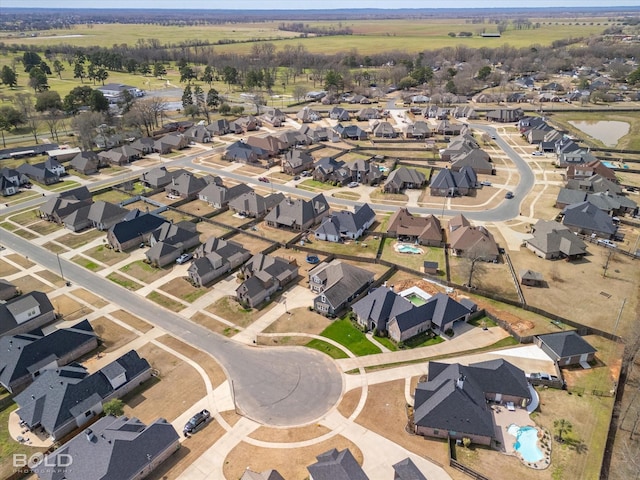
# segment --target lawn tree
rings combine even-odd
[[[146,77],[146,76],[150,75],[152,71],[150,66],[148,62],[141,62],[138,66],[138,70],[141,75]]]
[[[79,78],[82,84],[83,82],[84,84],[84,79],[86,76],[85,67],[84,69],[84,64],[77,61],[74,64],[74,78]]]
[[[231,106],[227,103],[222,103],[219,108],[218,110],[221,115],[225,116],[229,114],[231,110]]]
[[[197,74],[196,73],[192,67],[188,65],[183,65],[185,66],[180,67],[179,71],[180,73],[180,83],[184,83],[185,81],[188,85],[192,82],[191,81],[196,79],[197,78]]]
[[[92,111],[97,112],[107,112],[109,109],[109,102],[102,92],[98,90],[92,90],[89,99],[89,106]]]
[[[252,96],[252,102],[254,105],[256,109],[256,115],[260,115],[260,107],[267,104],[266,103],[264,96],[260,93],[254,93]]]
[[[324,89],[328,91],[335,91],[340,92],[344,87],[344,80],[342,75],[338,72],[334,70],[329,70],[326,74],[324,78]]]
[[[154,123],[157,128],[162,122],[164,114],[168,108],[168,103],[166,98],[162,97],[153,97],[140,101],[136,102],[136,104],[141,103],[146,104],[153,114],[154,118]]]
[[[0,106],[0,132],[2,135],[3,147],[6,148],[6,143],[5,139],[4,132],[9,132],[24,122],[21,112],[15,108],[9,105]]]
[[[486,272],[486,268],[485,263],[491,259],[487,250],[480,245],[476,245],[475,248],[466,251],[462,253],[461,257],[463,261],[462,266],[463,272],[467,274],[467,278],[468,280],[466,285],[470,288],[474,288],[474,275],[482,274]]]
[[[24,68],[24,72],[29,72],[33,68],[40,65],[42,62],[42,58],[36,52],[32,51],[26,51],[23,55],[22,61]]]
[[[151,137],[155,123],[155,116],[152,108],[149,102],[142,101],[134,103],[130,109],[127,112],[123,114],[123,123],[127,126],[135,127],[142,132],[146,132],[146,136]]]
[[[42,92],[49,89],[48,80],[47,76],[44,72],[40,67],[32,67],[29,72],[29,86],[34,89],[34,92]]]
[[[208,105],[204,91],[200,85],[195,85],[194,90],[195,104],[197,107],[197,113],[201,113],[205,115],[207,123],[210,123],[210,109]]]
[[[103,67],[100,67],[96,70],[95,75],[95,79],[101,82],[104,87],[105,82],[109,76],[109,74],[107,70]]]
[[[94,145],[94,139],[99,131],[99,127],[105,123],[105,115],[99,112],[86,112],[72,118],[71,125],[79,141],[80,145],[83,150],[91,150]]]
[[[89,106],[89,102],[90,96],[93,90],[88,86],[79,86],[74,88],[64,97],[63,102],[63,107],[66,112],[70,114],[76,114],[80,108],[85,106]]]
[[[213,67],[209,65],[208,64],[205,68],[201,78],[202,81],[206,83],[211,87],[211,85],[214,79],[214,74]]]
[[[37,134],[40,123],[40,119],[38,113],[36,112],[32,94],[26,93],[17,93],[14,98],[14,103],[18,111],[20,112],[29,131],[33,135],[36,145],[38,142]]]
[[[167,73],[165,66],[162,62],[155,62],[153,68],[153,76],[157,78],[162,79]]]
[[[91,81],[93,81],[94,86],[95,85],[96,79],[96,67],[93,63],[89,63],[89,64],[86,69],[86,74],[87,78]]]
[[[53,64],[53,69],[60,79],[61,79],[61,74],[65,69],[64,65],[63,64],[60,60],[56,59]]]
[[[222,100],[220,96],[218,91],[214,88],[210,88],[208,92],[207,93],[206,102],[207,106],[214,110],[221,104]]]
[[[128,112],[131,108],[134,103],[135,99],[129,90],[125,89],[122,93],[121,100],[118,101],[118,105],[122,111],[123,114]]]
[[[556,438],[558,442],[563,443],[566,439],[565,437],[571,433],[573,429],[571,422],[565,419],[559,419],[554,421],[554,428],[556,432]]]
[[[616,261],[616,253],[615,249],[607,249],[607,250],[604,254],[603,275],[603,277],[606,277],[609,266],[611,262]]]
[[[41,93],[36,96],[35,110],[44,114],[43,120],[49,131],[52,139],[58,140],[58,131],[64,119],[63,106],[59,93],[54,91],[47,91]]]
[[[0,72],[0,79],[4,85],[8,85],[12,89],[17,86],[17,74],[14,69],[7,65],[5,65]]]
[[[119,399],[115,398],[103,404],[103,410],[106,415],[111,415],[116,417],[120,416],[124,414],[124,402]]]
[[[293,95],[297,102],[301,101],[305,97],[307,90],[302,86],[298,85],[294,87],[293,91]]]
[[[239,74],[236,68],[231,66],[226,66],[223,68],[222,75],[224,81],[228,86],[228,91],[230,91],[232,84],[237,84],[239,80]]]

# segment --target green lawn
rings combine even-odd
[[[384,337],[374,336],[375,340],[387,348],[392,351],[398,351],[398,347],[396,343],[389,338],[388,337]]]
[[[76,255],[70,260],[81,266],[94,272],[103,269],[103,267],[95,262],[85,257],[80,255]]]
[[[43,189],[55,192],[60,191],[69,190],[69,189],[78,187],[81,185],[77,181],[69,180],[64,181],[60,182],[49,185],[39,184]]]
[[[108,275],[107,278],[117,284],[129,290],[135,291],[143,287],[142,285],[119,274],[114,272]]]
[[[489,328],[496,327],[497,323],[485,316],[483,316],[478,318],[468,321],[468,323],[476,327],[485,327]]]
[[[410,268],[417,271],[422,271],[424,261],[434,261],[438,263],[438,267],[440,271],[445,271],[445,257],[443,248],[423,246],[416,246],[425,252],[421,254],[401,253],[395,251],[394,245],[398,240],[393,238],[386,238],[381,257],[381,259]]]
[[[443,338],[439,336],[432,337],[426,332],[411,338],[404,342],[404,346],[408,348],[413,348],[424,347],[438,344],[444,342]]]
[[[327,354],[334,359],[348,358],[348,356],[345,352],[329,343],[321,340],[314,339],[307,343],[306,346],[317,350]]]
[[[363,356],[372,354],[381,353],[381,350],[367,339],[363,332],[356,328],[350,320],[344,318],[333,321],[320,335],[331,339],[339,343],[344,346],[357,356]]]
[[[302,188],[300,186],[304,186],[314,190],[331,190],[337,188],[330,184],[325,183],[312,179],[306,179],[298,184],[298,188]]]

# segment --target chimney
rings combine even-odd
[[[463,390],[463,386],[465,378],[461,373],[456,383],[456,388]]]
[[[87,428],[85,431],[86,438],[88,442],[93,442],[95,438],[95,436],[90,428]]]

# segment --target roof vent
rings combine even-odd
[[[85,430],[85,434],[88,442],[93,442],[96,438],[93,432],[90,428],[89,428]]]

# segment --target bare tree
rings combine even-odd
[[[467,275],[467,281],[466,285],[472,289],[473,285],[474,275],[485,273],[486,271],[485,263],[489,260],[488,252],[482,248],[475,248],[466,251],[460,256],[463,259],[462,266],[463,273]]]
[[[83,150],[91,150],[94,144],[94,139],[97,134],[97,129],[102,125],[104,125],[105,119],[105,115],[98,112],[84,112],[72,118],[72,127],[76,133],[79,140],[80,145]]]
[[[37,133],[40,123],[40,117],[35,109],[35,105],[33,95],[26,93],[17,93],[14,98],[14,103],[18,111],[20,111],[30,133],[34,136],[34,140],[37,145],[38,139]]]

